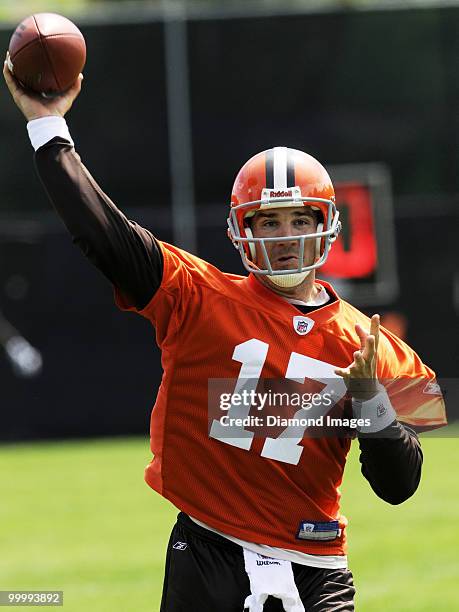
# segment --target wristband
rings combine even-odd
[[[385,389],[382,385],[378,385],[380,390],[374,397],[367,401],[363,401],[353,398],[352,403],[354,418],[360,419],[364,419],[366,424],[356,427],[357,431],[363,433],[376,433],[388,427],[396,418],[396,413],[392,405]]]
[[[35,151],[55,137],[59,137],[68,141],[72,147],[75,146],[64,118],[63,117],[52,115],[54,116],[45,116],[28,122],[27,127],[28,132],[31,143]]]

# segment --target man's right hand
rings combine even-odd
[[[8,88],[16,104],[28,121],[47,116],[58,116],[63,117],[68,111],[81,90],[83,75],[80,74],[75,82],[69,89],[59,96],[51,98],[45,98],[39,95],[29,91],[22,87],[8,68],[7,60],[4,61],[3,74]]]

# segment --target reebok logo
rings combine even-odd
[[[185,550],[187,547],[187,543],[178,541],[173,545],[173,549],[180,550]]]
[[[436,381],[429,381],[426,385],[423,391],[423,393],[427,394],[438,395],[442,395],[442,393],[441,389],[439,385]]]

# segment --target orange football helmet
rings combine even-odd
[[[230,214],[228,220],[228,235],[241,256],[244,267],[255,274],[266,275],[275,283],[283,287],[299,285],[311,270],[319,267],[325,263],[332,244],[336,239],[341,228],[339,213],[336,208],[334,189],[330,178],[324,167],[313,157],[301,151],[284,147],[276,147],[257,154],[247,161],[237,175],[232,190]],[[301,206],[310,206],[313,210],[320,211],[322,218],[315,233],[296,236],[254,238],[249,224],[248,219],[260,210]],[[299,242],[299,253],[298,268],[284,270],[273,270],[266,250],[265,241],[295,241]],[[305,240],[316,240],[316,261],[311,265],[305,267],[303,259]],[[256,243],[260,243],[265,262],[265,269],[255,264]]]

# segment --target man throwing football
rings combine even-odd
[[[158,239],[148,230],[127,219],[102,190],[79,159],[64,117],[81,90],[82,76],[62,97],[46,100],[25,91],[4,66],[4,77],[15,102],[26,118],[38,174],[54,206],[78,246],[114,285],[118,307],[139,313],[154,325],[164,371],[151,419],[151,449],[154,457],[144,473],[147,483],[181,510],[168,547],[161,612],[175,612],[352,611],[355,588],[346,555],[346,518],[339,512],[340,485],[352,437],[358,437],[363,474],[377,495],[391,504],[400,504],[415,492],[421,475],[422,451],[412,426],[432,424],[431,416],[436,409],[439,425],[443,418],[442,398],[421,393],[434,374],[408,346],[379,325],[378,314],[369,319],[339,297],[330,284],[316,279],[316,271],[324,262],[341,228],[332,183],[324,167],[307,153],[279,146],[255,155],[241,167],[233,185],[227,233],[240,254],[249,276],[226,274],[196,256]],[[256,389],[260,380],[274,380],[319,385],[334,397],[330,410],[336,416],[351,413],[365,424],[346,435],[309,435],[308,428],[295,427],[262,437],[236,419],[229,429],[208,415],[209,390],[216,381],[230,381],[234,390]],[[252,408],[232,403],[227,414],[247,416]]]

